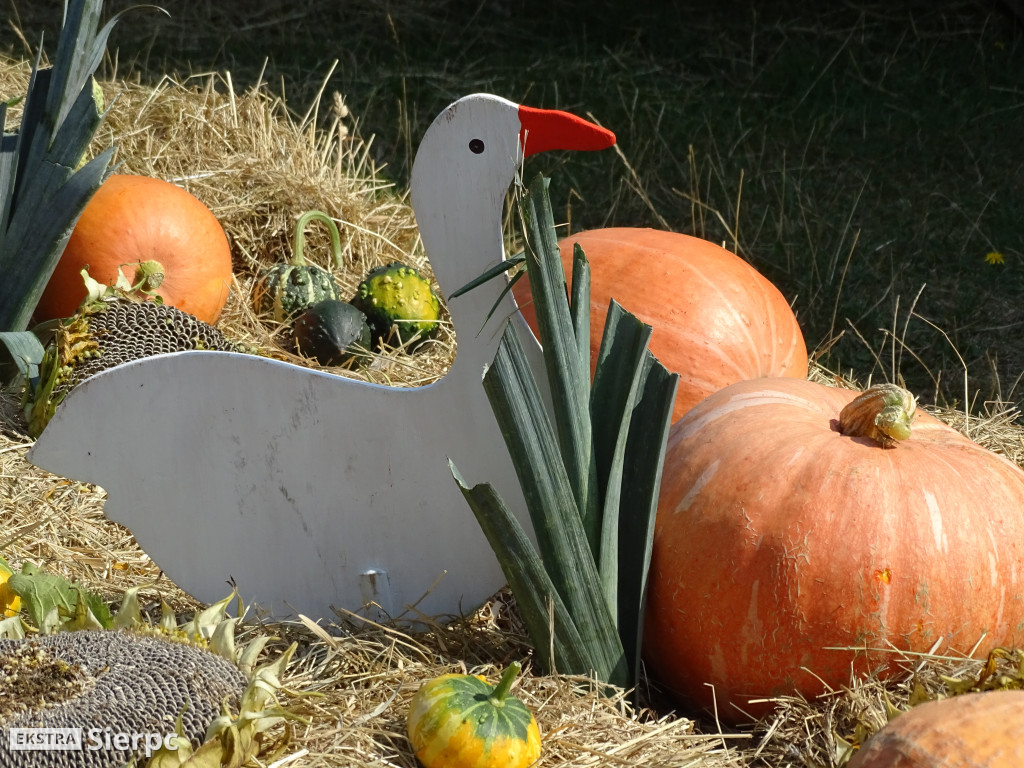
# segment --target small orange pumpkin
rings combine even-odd
[[[850,676],[885,667],[897,657],[885,648],[925,653],[941,637],[945,648],[967,651],[982,637],[986,646],[1014,646],[1024,639],[1024,472],[1012,462],[985,449],[924,412],[911,419],[913,397],[885,384],[861,394],[792,378],[740,381],[711,395],[672,426],[668,441],[649,572],[645,630],[645,658],[652,675],[692,706],[713,707],[728,722],[764,714],[773,705],[755,700],[798,691],[808,698],[849,684]]]
[[[102,284],[114,284],[121,266],[126,278],[132,282],[138,263],[157,261],[164,268],[164,279],[156,291],[166,303],[209,323],[216,322],[227,300],[232,279],[230,246],[223,229],[214,214],[200,201],[184,189],[160,179],[131,175],[111,175],[97,190],[79,218],[60,260],[35,310],[36,321],[67,317],[73,314],[87,294],[81,271],[87,269],[91,277]]]
[[[1024,763],[1024,690],[1007,690],[968,694],[922,704],[898,716],[867,741],[849,764],[849,768],[934,768],[941,765],[950,768],[1020,768]]]
[[[807,377],[808,357],[800,327],[788,303],[776,287],[743,259],[712,242],[682,234],[645,228],[610,228],[580,232],[560,242],[564,270],[571,285],[573,244],[581,245],[591,266],[591,365],[594,370],[610,299],[615,298],[624,308],[654,328],[649,349],[670,371],[680,373],[673,421],[714,391],[739,380],[773,376]],[[512,289],[522,314],[537,336],[538,330],[526,275]]]

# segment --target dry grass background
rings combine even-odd
[[[400,257],[428,270],[402,188],[392,184],[376,163],[373,147],[347,115],[342,95],[326,91],[307,108],[292,109],[268,88],[238,89],[225,72],[145,83],[121,79],[106,80],[103,90],[114,105],[96,146],[116,143],[123,170],[176,180],[206,202],[221,220],[233,243],[237,281],[221,328],[239,339],[272,348],[274,335],[255,320],[246,300],[255,272],[289,253],[292,225],[301,211],[320,207],[342,222],[346,267],[337,277],[350,290],[368,267]],[[944,675],[967,680],[981,678],[985,660],[944,656],[940,646],[932,656],[902,659],[905,674],[887,683],[858,681],[817,701],[781,700],[775,714],[747,728],[725,733],[711,720],[693,719],[670,709],[652,681],[645,681],[637,707],[624,695],[600,697],[588,679],[527,673],[514,691],[535,710],[545,739],[544,766],[781,766],[831,768],[845,762],[844,741],[859,740],[885,722],[888,705],[903,707],[916,697],[945,690]],[[511,659],[529,660],[530,649],[510,595],[499,594],[476,614],[413,634],[347,614],[321,624],[272,622],[254,617],[246,631],[268,633],[301,644],[286,685],[298,694],[289,705],[310,719],[309,727],[297,726],[275,766],[416,766],[404,734],[404,713],[420,681],[451,670],[493,675]],[[16,393],[7,392],[0,401],[0,521],[3,553],[15,564],[26,560],[82,582],[116,603],[129,585],[150,584],[142,595],[153,603],[164,598],[182,614],[199,607],[165,578],[125,530],[102,517],[103,490],[47,474],[24,461],[30,443],[23,430]],[[947,408],[937,414],[987,447],[1024,462],[1024,435],[1013,407],[994,404],[981,416]],[[443,374],[455,346],[449,334],[425,356],[387,355],[368,374],[391,383],[416,384]],[[20,92],[28,76],[24,61],[0,61],[0,93]],[[313,259],[326,266],[326,238],[310,235]],[[1009,680],[1020,673],[1013,658],[998,667]]]

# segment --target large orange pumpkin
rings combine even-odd
[[[849,764],[849,768],[1012,768],[1024,767],[1024,691],[1008,690],[969,694],[922,704],[898,716],[870,739]]]
[[[130,175],[111,175],[97,190],[79,218],[62,256],[36,308],[35,317],[39,321],[72,315],[86,296],[81,270],[86,268],[93,279],[105,284],[114,284],[120,267],[131,281],[140,262],[155,260],[164,267],[164,279],[157,291],[165,303],[187,312],[208,323],[216,322],[226,302],[232,279],[230,246],[220,223],[204,204],[184,189],[160,179]]]
[[[836,650],[893,648],[925,653],[941,637],[944,649],[968,650],[981,638],[985,648],[1024,642],[1024,472],[1013,463],[984,449],[925,413],[917,413],[908,438],[886,448],[851,429],[846,409],[858,393],[794,378],[740,381],[713,394],[673,425],[669,438],[654,537],[645,628],[645,657],[650,671],[687,704],[710,708],[714,701],[726,722],[745,719],[736,706],[757,716],[771,705],[750,703],[752,699],[798,691],[809,697],[848,684],[852,675],[892,662],[892,652]],[[873,430],[882,405],[869,397],[859,414],[867,432]]]
[[[673,422],[707,395],[735,381],[770,376],[807,377],[808,357],[800,327],[788,303],[775,286],[741,258],[709,241],[677,233],[643,228],[610,228],[580,232],[559,243],[565,272],[571,283],[572,244],[580,243],[591,265],[591,361],[594,366],[611,297],[653,328],[650,350],[669,370],[680,374]],[[512,289],[522,313],[536,335],[538,331],[526,276]]]

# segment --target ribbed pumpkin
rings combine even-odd
[[[114,284],[122,264],[125,277],[132,281],[137,264],[148,261],[158,261],[164,270],[164,278],[157,291],[165,303],[189,313],[206,323],[215,323],[226,303],[232,281],[231,252],[227,238],[215,215],[200,201],[184,189],[160,179],[131,175],[111,175],[98,189],[79,218],[60,260],[36,308],[35,317],[39,321],[72,315],[87,294],[80,270],[87,268],[90,276],[102,284]]]
[[[615,298],[623,307],[653,327],[650,350],[670,371],[680,373],[673,422],[707,395],[738,380],[774,376],[807,377],[808,363],[806,347],[797,319],[779,290],[743,259],[711,242],[678,233],[642,228],[609,228],[579,232],[560,243],[564,270],[570,285],[573,244],[580,243],[591,266],[591,362],[594,367],[610,299]],[[528,280],[525,276],[512,288],[522,314],[537,335],[537,325],[530,298]]]
[[[1010,690],[967,694],[919,705],[898,716],[870,739],[848,764],[848,768],[1011,768],[1024,767],[1024,691]]]
[[[946,649],[968,650],[983,636],[984,649],[1024,642],[1024,473],[1013,463],[984,449],[927,414],[918,412],[908,437],[898,407],[883,389],[864,395],[803,380],[780,378],[739,382],[714,393],[674,424],[669,437],[651,561],[645,632],[645,656],[650,672],[688,704],[709,708],[714,701],[726,722],[745,719],[734,706],[762,715],[771,705],[750,703],[750,699],[799,691],[808,697],[849,683],[851,675],[891,662],[894,654],[833,649],[891,647],[925,653],[940,636]],[[882,436],[889,447],[861,434],[881,428],[901,441]]]
[[[490,686],[482,676],[446,674],[424,683],[413,698],[407,718],[407,729],[415,754],[425,768],[525,768],[538,759],[541,752],[541,739],[536,721],[529,709],[518,699],[507,694],[521,667],[517,661],[506,668],[497,686]]]

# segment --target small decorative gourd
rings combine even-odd
[[[291,329],[299,354],[314,358],[322,365],[329,366],[349,365],[362,353],[370,352],[371,334],[364,314],[349,303],[333,299],[327,299],[311,306],[296,318]]]
[[[11,569],[6,560],[0,557],[0,615],[7,617],[15,616],[20,611],[21,605],[21,598],[11,590],[9,580],[13,574]]]
[[[335,266],[342,267],[341,239],[336,224],[327,214],[315,210],[304,213],[297,222],[294,237],[292,262],[275,264],[263,272],[254,290],[255,305],[258,312],[269,313],[275,322],[287,322],[314,304],[327,299],[340,299],[340,289],[334,277],[328,270],[313,264],[309,264],[304,257],[305,228],[311,220],[321,221],[329,229]]]
[[[407,719],[408,734],[417,757],[425,768],[526,768],[539,758],[541,751],[541,737],[535,718],[527,707],[518,699],[507,694],[521,667],[517,661],[508,665],[497,686],[490,686],[482,676],[447,674],[424,683],[413,698]]]
[[[365,314],[373,335],[373,343],[377,346],[382,340],[407,346],[410,351],[436,332],[441,311],[439,298],[433,291],[429,282],[414,268],[398,262],[393,263],[371,270],[357,288],[357,292],[351,303]],[[396,335],[394,339],[389,339],[393,327]]]

